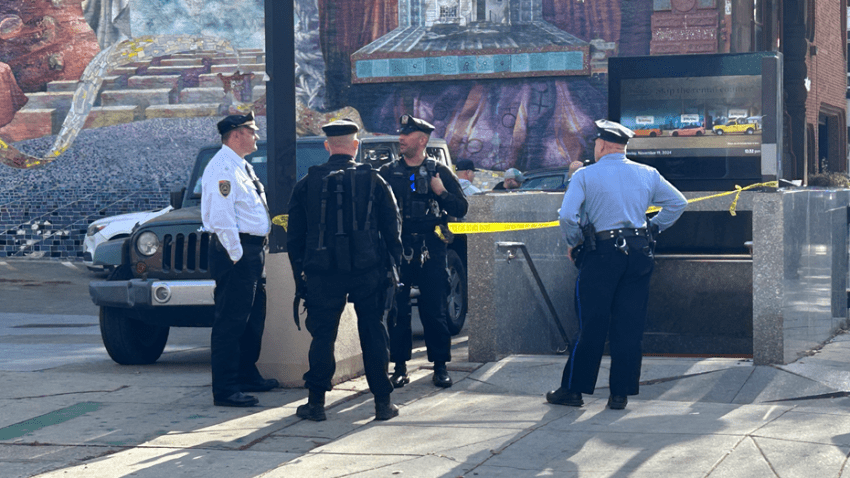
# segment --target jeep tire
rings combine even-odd
[[[446,314],[448,329],[453,336],[459,333],[463,327],[467,311],[468,300],[466,272],[462,260],[455,250],[449,249],[447,252],[447,267],[449,274],[449,288],[447,296],[447,305]]]
[[[135,365],[152,364],[160,357],[165,347],[169,333],[169,327],[148,324],[132,317],[133,311],[125,309],[109,307],[101,307],[99,317],[101,334],[104,345],[111,358],[117,363],[123,365]]]

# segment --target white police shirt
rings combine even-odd
[[[681,215],[687,205],[687,199],[654,168],[628,160],[624,153],[614,153],[603,156],[595,164],[576,170],[571,179],[559,212],[561,227],[569,247],[575,247],[582,239],[581,226],[592,222],[597,232],[623,228],[646,228],[646,212],[649,206],[658,206],[662,208],[650,221],[662,231],[671,226]]]
[[[262,237],[270,233],[270,220],[264,203],[265,199],[261,197],[246,169],[247,162],[224,144],[219,152],[209,161],[202,178],[202,195],[201,210],[204,229],[215,233],[233,261],[241,259],[243,251],[238,234],[245,233]]]

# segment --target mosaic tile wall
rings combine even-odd
[[[9,257],[50,258],[61,260],[82,260],[86,229],[94,220],[125,213],[159,209],[169,205],[171,193],[186,185],[198,152],[202,147],[217,144],[219,138],[215,124],[221,117],[202,118],[159,118],[112,126],[83,130],[73,144],[59,159],[44,167],[28,170],[0,167],[0,258]],[[13,143],[26,154],[38,154],[48,149],[54,137],[49,136]],[[262,136],[265,137],[265,117],[258,117]]]
[[[83,243],[89,223],[102,218],[126,213],[163,208],[169,204],[169,192],[158,190],[133,190],[127,189],[99,190],[90,186],[70,190],[65,188],[25,193],[4,191],[0,193],[0,257],[17,257],[50,258],[65,260],[83,260]]]

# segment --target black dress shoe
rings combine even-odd
[[[214,398],[214,405],[218,406],[239,407],[250,407],[258,404],[258,399],[253,396],[247,395],[241,392],[237,392],[225,398]]]
[[[280,383],[275,379],[261,379],[254,382],[241,384],[240,388],[242,392],[265,392],[279,387]]]
[[[568,406],[579,407],[583,405],[581,393],[562,389],[564,388],[560,388],[556,390],[546,393],[546,398],[549,403]]]
[[[296,408],[296,416],[305,419],[318,422],[326,420],[326,416],[323,404],[309,402]]]
[[[620,410],[625,409],[628,402],[627,396],[619,395],[611,395],[608,400],[607,407],[610,409]]]
[[[406,383],[407,385],[410,381],[409,375],[406,373],[394,372],[390,378],[390,380],[394,388],[403,388]]]
[[[434,373],[432,380],[435,386],[446,388],[451,387],[453,383],[452,379],[448,374],[446,368],[435,368]]]

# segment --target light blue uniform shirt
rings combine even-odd
[[[582,239],[581,226],[592,222],[597,232],[623,228],[646,228],[646,211],[651,205],[663,208],[650,221],[662,231],[672,225],[681,215],[687,205],[687,199],[654,168],[627,159],[623,153],[613,153],[604,156],[595,164],[579,169],[573,174],[563,200],[559,213],[561,227],[569,247],[575,247]]]

